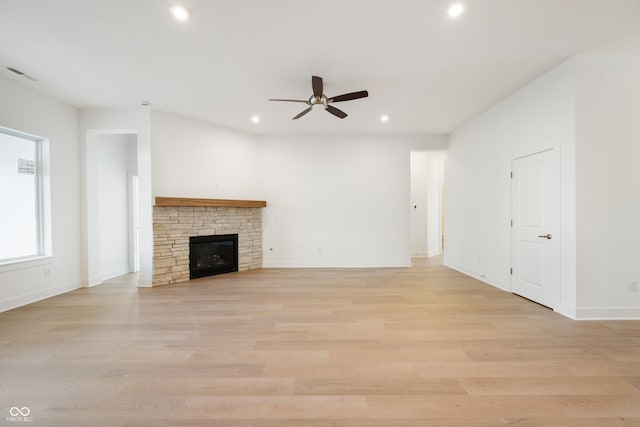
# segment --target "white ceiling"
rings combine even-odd
[[[448,0],[405,0],[385,1],[363,0],[179,0],[192,14],[187,24],[174,20],[168,9],[175,1],[155,0],[0,0],[0,75],[15,79],[80,108],[111,108],[138,107],[142,101],[151,101],[154,108],[258,134],[447,133],[576,53],[615,52],[640,55],[640,0],[466,0],[466,14],[454,21],[447,17]],[[290,120],[305,104],[268,102],[268,98],[307,99],[310,95],[312,74],[323,76],[327,96],[367,89],[370,98],[335,104],[350,115],[343,121],[323,111],[314,111],[297,121]],[[6,71],[5,66],[15,67],[40,80],[35,83]],[[388,113],[390,121],[382,124],[378,117]],[[259,125],[250,121],[255,113],[261,117]]]

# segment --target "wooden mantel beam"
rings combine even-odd
[[[155,206],[165,206],[200,207],[228,207],[251,208],[263,208],[267,206],[267,201],[243,200],[209,199],[191,198],[159,197],[155,197]]]

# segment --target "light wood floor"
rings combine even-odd
[[[105,425],[158,426],[166,425],[254,427],[515,426],[640,426],[640,321],[571,321],[543,307],[494,288],[429,261],[416,260],[412,269],[260,270],[196,280],[185,284],[137,290],[126,277],[97,287],[80,290],[0,314],[0,424],[25,425],[6,421],[11,407],[29,407],[33,426]]]

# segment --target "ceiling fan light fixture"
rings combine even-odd
[[[318,96],[312,95],[309,99],[308,103],[314,110],[318,109],[322,109],[326,108],[327,104],[327,100],[326,96],[322,95],[323,96]]]

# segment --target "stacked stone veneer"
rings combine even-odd
[[[262,268],[262,210],[258,208],[212,207],[176,207],[154,206],[153,211],[153,228],[154,244],[153,267],[153,286],[189,281],[189,237],[196,236],[230,234],[238,234],[238,263],[239,271]]]

